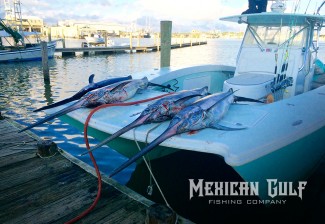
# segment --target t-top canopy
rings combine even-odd
[[[275,25],[289,26],[293,25],[298,26],[308,25],[311,22],[319,23],[323,23],[324,20],[325,22],[325,16],[317,15],[298,14],[286,13],[279,13],[265,12],[267,13],[262,13],[248,14],[233,16],[220,18],[220,20],[225,21],[240,23],[244,23],[252,25],[260,25],[277,26]]]

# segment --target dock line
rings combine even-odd
[[[173,94],[174,93],[168,93],[156,97],[150,98],[143,100],[136,101],[124,103],[106,104],[97,107],[92,110],[91,111],[88,116],[85,122],[84,129],[84,138],[86,146],[87,149],[95,169],[98,181],[98,188],[97,195],[91,206],[83,212],[74,218],[67,222],[65,223],[68,224],[74,223],[77,221],[81,219],[91,212],[97,204],[100,198],[102,187],[102,183],[100,171],[99,169],[95,158],[90,150],[89,142],[88,137],[88,127],[90,120],[94,113],[103,108],[111,107],[116,106],[128,106],[137,104],[147,102],[161,98],[165,96]]]

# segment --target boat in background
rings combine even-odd
[[[231,105],[228,112],[222,120],[219,125],[230,127],[247,127],[243,130],[233,131],[206,129],[193,133],[186,133],[178,135],[166,140],[148,154],[148,158],[152,160],[182,150],[196,151],[198,157],[202,154],[212,154],[222,157],[229,170],[236,171],[245,182],[259,182],[259,198],[273,200],[268,194],[267,179],[275,179],[280,182],[293,182],[294,186],[308,178],[325,155],[325,83],[317,83],[317,89],[314,84],[315,80],[315,64],[317,60],[318,45],[320,32],[324,24],[325,16],[291,13],[272,12],[266,13],[238,15],[224,18],[220,20],[248,25],[237,57],[236,67],[220,65],[205,65],[182,68],[166,68],[156,69],[132,75],[133,79],[147,76],[151,82],[172,87],[176,91],[200,88],[207,86],[210,93],[216,93],[232,89],[237,90],[234,95],[259,100],[266,103],[243,102]],[[95,113],[89,124],[89,135],[102,140],[116,132],[136,119],[136,115],[147,107],[148,103],[134,106],[105,108]],[[125,133],[111,142],[109,146],[129,158],[139,151],[134,141],[139,142],[141,147],[157,138],[168,126],[169,122],[164,122],[158,127],[154,124],[144,125]],[[82,129],[90,110],[86,108],[74,111],[63,117],[62,120]],[[168,90],[156,87],[142,92],[128,101],[136,101],[164,94]],[[63,108],[63,106],[47,112],[52,113]]]
[[[87,45],[90,46],[104,45],[105,43],[105,39],[102,35],[98,34],[91,34],[90,36],[86,36],[85,38],[87,42]],[[110,39],[107,37],[106,36],[107,40],[107,46],[114,46],[114,41]]]
[[[16,22],[21,25],[17,28],[13,28],[8,24],[6,24],[4,20],[0,18],[0,62],[15,62],[35,60],[41,60],[42,56],[42,51],[40,38],[38,38],[39,33],[35,32],[27,32],[22,30],[21,23],[19,20],[21,20],[21,14],[17,17],[19,18]],[[49,58],[52,58],[54,56],[56,45],[56,41],[51,41],[47,43],[47,53]],[[33,43],[27,43],[29,36],[36,36],[37,42]],[[15,4],[19,4],[15,8],[20,6],[20,0]],[[19,9],[15,14],[20,13]]]

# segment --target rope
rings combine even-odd
[[[168,93],[163,95],[147,99],[131,102],[122,103],[106,104],[97,107],[92,110],[91,111],[88,116],[85,122],[84,129],[84,138],[87,149],[90,150],[89,142],[88,137],[88,127],[90,120],[94,113],[101,109],[114,106],[128,106],[146,102],[158,99],[168,95],[174,94],[172,93]],[[97,194],[95,199],[89,208],[84,211],[74,218],[65,223],[68,224],[74,223],[87,215],[94,209],[98,202],[100,198],[102,187],[101,175],[95,158],[92,153],[93,152],[89,152],[90,157],[95,169],[98,181],[98,189]]]
[[[152,171],[151,167],[148,163],[144,155],[143,157],[142,157],[147,167],[150,174],[150,175],[154,181],[162,197],[165,202],[165,203],[169,208],[173,210],[169,204],[160,187],[157,180],[156,179]],[[136,137],[135,132],[135,128],[133,132],[134,138],[134,140],[137,146],[139,151],[141,151],[141,148],[138,143]],[[147,137],[149,133],[160,125],[161,124],[158,124],[147,132]]]

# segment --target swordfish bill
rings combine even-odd
[[[19,131],[17,132],[19,133],[30,129],[42,124],[55,118],[58,117],[83,107],[83,106],[86,101],[86,99],[82,99],[78,101],[70,106],[67,107],[48,116],[34,123]]]
[[[148,84],[147,77],[139,80],[137,79],[133,80],[129,80],[116,83],[91,91],[86,94],[79,100],[73,104],[42,119],[38,121],[19,131],[22,132],[44,123],[58,117],[83,107],[91,107],[109,103],[121,102],[130,98],[133,97],[139,88],[146,88]]]
[[[93,74],[89,76],[89,83],[88,85],[84,87],[75,94],[72,96],[61,101],[51,104],[35,110],[32,112],[37,112],[43,110],[49,109],[55,107],[77,100],[78,100],[87,93],[93,90],[97,89],[119,82],[132,79],[132,76],[128,76],[122,77],[111,78],[94,83],[94,74]]]
[[[146,147],[138,153],[123,164],[121,166],[114,170],[112,172],[109,176],[109,178],[113,177],[114,176],[126,168],[130,165],[135,162],[141,157],[148,153],[158,145],[167,139],[177,134],[176,129],[175,127],[172,128],[167,130],[152,142]]]
[[[112,177],[136,161],[141,157],[148,153],[158,145],[167,139],[175,135],[186,132],[195,130],[199,130],[208,127],[213,127],[216,121],[221,119],[228,109],[234,98],[232,88],[228,92],[215,94],[201,98],[191,105],[181,110],[171,121],[169,126],[163,133],[147,146],[119,167],[117,169],[113,170],[109,177]],[[221,109],[213,109],[218,107],[219,104],[221,104]],[[208,112],[213,108],[212,113]],[[219,114],[212,114],[217,112]],[[215,116],[216,118],[212,117]]]
[[[83,153],[80,155],[84,155],[89,152],[97,149],[130,130],[141,125],[145,124],[162,122],[170,119],[182,109],[191,104],[202,97],[206,96],[208,92],[208,87],[203,87],[203,88],[191,90],[186,90],[175,93],[172,95],[163,97],[152,104],[147,106],[147,108],[141,112],[140,116],[135,120],[123,128],[113,134],[94,147],[90,150]]]

